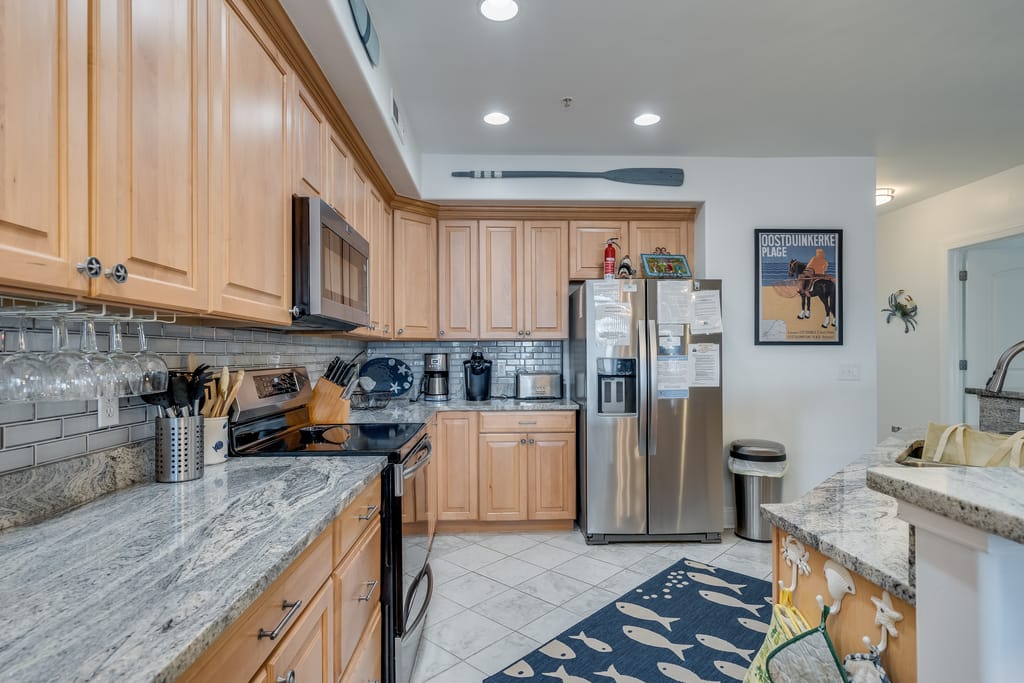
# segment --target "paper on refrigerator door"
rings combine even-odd
[[[594,331],[597,339],[600,343],[619,346],[630,345],[631,335],[632,308],[630,303],[625,303],[609,303],[599,304],[595,306],[596,319],[594,325]]]
[[[657,361],[657,370],[656,391],[658,399],[688,398],[690,383],[690,364],[686,356],[658,356]]]
[[[620,295],[621,291],[620,282],[615,280],[595,282],[592,286],[593,297],[595,304],[610,303],[618,303],[621,297]]]
[[[693,318],[690,328],[691,334],[711,334],[723,332],[721,309],[720,290],[702,290],[694,293],[693,300],[694,305]]]
[[[689,324],[693,317],[693,296],[691,290],[691,282],[687,280],[681,281],[657,281],[657,290],[658,302],[657,307],[658,323],[663,324]]]
[[[691,381],[691,386],[698,387],[720,387],[721,379],[720,356],[720,345],[712,343],[689,344],[689,360]]]

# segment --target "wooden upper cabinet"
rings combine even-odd
[[[394,292],[394,339],[436,339],[438,332],[438,312],[437,245],[437,219],[401,210],[394,212],[394,265],[393,270]]]
[[[603,277],[603,255],[606,241],[613,238],[618,239],[620,247],[616,251],[617,260],[629,252],[629,237],[627,221],[578,220],[569,222],[569,276],[571,280],[592,279],[599,279]]]
[[[365,173],[358,164],[353,163],[350,169],[351,181],[349,196],[349,207],[350,211],[347,220],[365,239],[370,240],[369,229],[368,193],[370,186]]]
[[[207,23],[206,0],[159,3],[130,0],[110,0],[94,4],[98,31],[94,50],[95,64],[93,170],[96,213],[92,239],[94,253],[108,270],[119,263],[127,268],[128,278],[121,284],[106,276],[93,280],[93,294],[104,299],[191,310],[206,310],[209,270],[207,261],[208,219],[208,178]]]
[[[314,101],[312,95],[296,80],[296,91],[294,103],[294,156],[296,176],[295,193],[301,195],[311,195],[327,199],[328,192],[327,187],[328,176],[326,159],[329,127],[319,106]]]
[[[629,223],[629,253],[634,268],[638,270],[637,277],[643,277],[641,254],[653,254],[657,248],[662,247],[670,254],[686,254],[692,270],[694,264],[692,223],[688,221],[632,220]]]
[[[287,64],[241,0],[209,0],[215,5],[210,15],[210,34],[217,37],[212,50],[214,66],[211,75],[211,127],[210,276],[211,280],[210,309],[214,314],[257,321],[289,324],[292,301],[291,264],[291,197],[294,185],[289,153],[290,83],[292,75]]]
[[[524,228],[524,242],[523,259],[525,276],[522,287],[524,294],[524,320],[525,336],[536,339],[558,339],[568,337],[568,224],[563,221],[526,221]]]
[[[479,222],[472,220],[441,220],[439,224],[439,269],[439,339],[478,339],[480,294],[479,283]]]
[[[89,256],[88,66],[89,54],[89,3],[85,0],[39,2],[20,0],[0,0],[0,264],[0,283],[72,293],[86,293],[90,281],[74,267]]]
[[[495,338],[512,339],[524,337],[523,314],[524,285],[523,252],[523,221],[487,220],[480,223],[480,338]]]
[[[329,129],[326,157],[327,178],[325,192],[325,201],[347,220],[351,221],[352,168],[353,162],[350,152],[335,130]]]
[[[394,332],[394,286],[393,263],[394,240],[393,235],[393,210],[385,203],[382,207],[382,220],[381,227],[382,241],[378,250],[379,258],[375,261],[377,265],[377,273],[380,279],[381,306],[379,327],[377,331],[379,337],[386,339],[391,339]]]

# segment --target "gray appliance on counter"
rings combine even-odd
[[[724,517],[721,363],[721,280],[696,279],[692,280],[589,280],[570,295],[569,397],[581,404],[577,444],[579,524],[588,543],[663,540],[721,541]]]

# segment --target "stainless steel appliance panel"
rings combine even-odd
[[[652,380],[648,399],[651,407],[651,424],[648,450],[649,524],[648,533],[653,535],[702,533],[721,530],[724,522],[722,468],[723,455],[721,387],[690,387],[688,398],[658,398],[656,387],[658,281],[647,281],[647,309],[649,338],[655,351],[650,356]],[[721,334],[691,335],[691,326],[686,325],[686,336],[682,339],[684,354],[690,343],[713,343],[719,346],[719,363],[721,367]],[[717,280],[694,280],[694,289],[720,290],[721,282]]]
[[[599,403],[599,373],[613,383],[617,383],[614,366],[619,359],[637,364],[643,351],[639,331],[645,313],[642,283],[621,286],[617,301],[602,300],[594,291],[605,281],[587,281],[574,296],[582,297],[586,326],[586,365],[584,369],[587,395],[585,424],[587,432],[585,462],[579,471],[585,475],[586,494],[582,503],[586,508],[584,533],[589,534],[639,534],[647,531],[646,460],[641,452],[640,417],[639,412],[602,412]],[[635,372],[630,381],[639,381]]]

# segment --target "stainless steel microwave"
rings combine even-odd
[[[303,328],[349,330],[369,325],[369,242],[329,205],[317,197],[295,196],[293,200],[293,272],[294,306],[292,310],[293,326]]]

